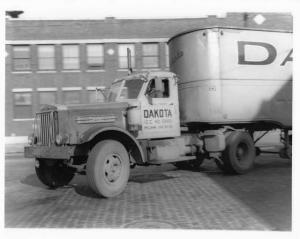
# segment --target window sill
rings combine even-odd
[[[81,72],[81,70],[63,70],[60,72],[67,73],[74,73]]]
[[[35,119],[33,118],[25,118],[23,119],[13,119],[14,122],[25,121],[32,121]]]
[[[126,68],[127,69],[119,69],[116,71],[122,72],[126,72],[130,71]],[[133,69],[132,68],[133,72],[137,70],[138,69]]]
[[[78,91],[82,90],[82,87],[62,87],[61,90],[64,91]]]
[[[37,71],[37,73],[43,73],[41,74],[48,73],[57,73],[57,71],[49,70],[50,71],[39,70],[41,71]]]
[[[31,71],[14,71],[10,73],[14,74],[30,74],[34,72]]]
[[[157,70],[161,70],[161,68],[143,68],[140,70],[144,71],[148,71]]]
[[[105,70],[99,70],[101,69],[97,70],[86,70],[86,72],[105,72]]]

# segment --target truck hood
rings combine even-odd
[[[71,110],[69,111],[84,110],[91,110],[110,109],[125,109],[130,105],[126,102],[109,102],[105,103],[101,103],[87,104],[83,104],[63,105],[45,105],[41,108],[41,112],[54,111],[66,111]]]
[[[42,108],[41,112],[57,111],[58,119],[59,134],[63,136],[68,136],[68,144],[75,144],[80,142],[80,138],[87,130],[96,129],[107,127],[117,127],[122,129],[126,129],[126,117],[127,109],[130,105],[126,102],[111,102],[107,103],[86,104],[68,105],[47,105]]]

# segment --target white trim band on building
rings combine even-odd
[[[56,91],[57,91],[57,88],[53,87],[54,88],[37,88],[37,91],[43,92]]]
[[[82,87],[62,87],[62,89],[61,87],[62,91],[75,91],[82,90]]]
[[[12,92],[17,92],[15,93],[20,92],[32,92],[33,91],[32,88],[14,88],[13,87]]]
[[[19,45],[18,44],[46,44],[75,44],[102,43],[133,43],[154,42],[166,42],[170,39],[168,38],[134,38],[130,39],[84,39],[56,40],[7,40],[6,39],[5,44]]]
[[[103,86],[89,86],[85,88],[87,89],[86,90],[90,91],[95,90],[96,90],[96,88],[100,89],[104,89],[107,87]]]
[[[14,119],[12,120],[16,122],[21,121],[32,121],[35,119],[33,118],[16,118],[18,119]]]

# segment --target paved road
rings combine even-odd
[[[39,182],[35,175],[33,160],[24,159],[19,157],[12,156],[6,158],[5,165],[5,227],[73,227],[122,228],[159,228],[253,230],[291,230],[291,163],[287,160],[272,156],[262,156],[258,158],[255,169],[247,175],[237,176],[228,176],[223,174],[209,161],[204,163],[203,168],[200,172],[195,172],[180,170],[171,165],[144,167],[138,167],[132,170],[130,180],[125,192],[116,198],[108,199],[99,198],[89,189],[85,176],[76,176],[68,186],[54,190],[49,190]]]

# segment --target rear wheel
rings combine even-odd
[[[72,180],[75,174],[75,170],[74,169],[69,167],[62,162],[62,160],[48,159],[36,158],[35,166],[35,170],[38,177],[41,182],[47,186],[51,188],[55,188],[66,185]]]
[[[94,191],[98,194],[104,197],[111,197],[116,196],[123,192],[127,184],[129,177],[130,165],[128,153],[123,145],[117,141],[111,140],[105,140],[96,144],[90,153],[87,164],[87,168],[86,170],[89,184]]]
[[[226,139],[226,148],[222,155],[222,159],[224,164],[220,168],[227,173],[236,174],[243,174],[251,170],[254,164],[255,154],[256,154],[253,140],[250,135],[246,132],[242,131],[232,131]]]

